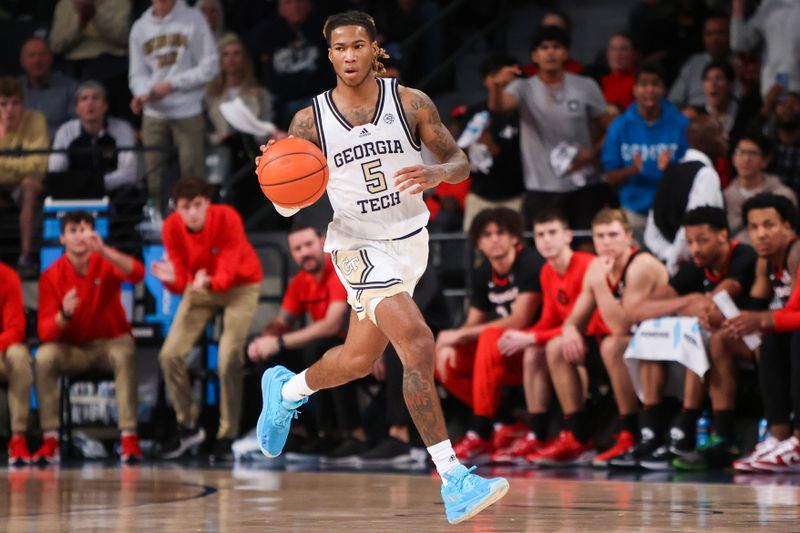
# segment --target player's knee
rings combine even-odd
[[[563,360],[561,356],[561,344],[560,339],[556,337],[548,342],[545,349],[548,366],[552,367],[560,364]]]
[[[184,364],[183,357],[176,353],[170,350],[162,349],[159,353],[158,357],[160,365],[164,370],[172,368],[181,364]]]
[[[539,371],[547,368],[548,365],[545,350],[537,346],[528,348],[524,351],[523,358],[523,365],[526,370],[531,371]]]
[[[606,365],[613,364],[621,360],[627,347],[628,342],[627,338],[616,336],[609,336],[602,340],[600,348],[600,352],[603,360]]]
[[[429,334],[408,340],[402,348],[398,349],[398,353],[405,368],[425,366],[429,366],[433,369],[435,357],[435,347],[432,335]]]
[[[36,353],[36,367],[39,372],[46,372],[54,368],[57,364],[59,349],[55,343],[46,343],[39,347]]]

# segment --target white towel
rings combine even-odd
[[[709,367],[708,357],[706,349],[707,335],[701,327],[696,317],[664,317],[646,320],[639,325],[624,355],[624,359],[628,367],[633,385],[639,398],[643,399],[639,368],[639,360],[668,362],[668,372],[665,387],[664,396],[671,396],[682,399],[685,374],[687,368],[703,378]]]

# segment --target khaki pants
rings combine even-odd
[[[114,373],[116,397],[118,405],[118,425],[120,430],[137,431],[137,375],[135,355],[135,341],[129,333],[112,339],[100,339],[81,345],[75,345],[55,342],[43,344],[36,353],[36,385],[40,408],[41,429],[45,431],[58,429],[60,425],[60,391],[58,380],[62,375],[72,376],[95,369]]]
[[[158,119],[144,115],[141,130],[142,141],[145,146],[176,146],[178,153],[180,172],[181,177],[189,176],[203,179],[205,174],[204,139],[204,123],[202,115],[180,119]],[[160,202],[162,198],[162,177],[165,172],[171,153],[163,151],[146,151],[144,155],[145,167],[147,175],[149,194]]]
[[[499,200],[495,201],[485,199],[473,193],[469,193],[466,197],[463,224],[464,232],[468,232],[472,221],[478,213],[486,209],[498,207],[505,207],[521,213],[523,205],[523,196],[514,197],[504,200]]]
[[[0,353],[0,380],[8,383],[9,408],[11,417],[11,433],[26,433],[30,406],[30,394],[33,381],[32,360],[30,352],[24,344],[17,343],[9,346],[4,353]]]
[[[238,436],[242,402],[243,362],[244,344],[258,304],[260,284],[249,284],[235,287],[224,293],[186,290],[179,306],[167,337],[159,354],[159,358],[169,397],[175,410],[177,421],[185,427],[195,427],[199,410],[192,400],[186,360],[187,355],[206,325],[218,311],[223,310],[223,331],[219,342],[218,371],[221,389],[220,400],[220,422],[217,438],[234,438]]]

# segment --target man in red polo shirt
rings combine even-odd
[[[289,283],[279,313],[249,345],[248,354],[252,361],[264,361],[274,357],[286,358],[287,367],[297,366],[302,369],[316,362],[330,348],[342,344],[348,307],[346,291],[335,272],[330,256],[323,251],[324,237],[318,230],[309,226],[298,226],[291,229],[287,237],[290,252],[294,261],[301,269]],[[287,460],[304,456],[323,456],[332,462],[345,462],[367,449],[366,438],[360,419],[355,383],[350,384],[314,395],[316,428],[320,438],[313,438],[296,453],[287,453]],[[293,328],[307,313],[311,321],[304,328]],[[338,429],[346,437],[340,442],[331,434]]]
[[[15,271],[4,264],[0,262],[0,380],[7,381],[9,388],[8,395],[12,436],[8,446],[8,465],[28,464],[30,457],[25,438],[29,409],[30,391],[33,380],[30,352],[25,344],[25,318],[20,277]]]
[[[121,282],[138,283],[144,278],[144,267],[139,261],[105,244],[94,230],[94,217],[86,211],[67,212],[62,218],[60,241],[66,253],[41,274],[39,285],[38,332],[42,344],[36,354],[36,380],[41,425],[44,435],[41,447],[33,456],[33,462],[57,463],[60,458],[58,439],[60,390],[57,383],[60,376],[79,374],[95,368],[113,372],[119,413],[118,424],[121,431],[121,459],[125,462],[141,459],[136,431],[137,389],[135,345],[130,326],[120,300]]]
[[[241,217],[230,205],[211,205],[213,189],[207,182],[194,178],[183,178],[176,184],[172,197],[177,210],[165,220],[162,232],[165,254],[164,260],[152,264],[152,273],[172,292],[183,296],[159,356],[168,392],[180,426],[178,434],[165,445],[162,455],[166,460],[181,457],[190,448],[205,441],[205,431],[197,426],[198,409],[192,400],[186,357],[208,322],[219,312],[223,311],[223,332],[219,341],[220,421],[212,460],[229,460],[232,440],[238,435],[242,401],[243,363],[243,348],[258,302],[262,271],[258,256],[246,237]]]

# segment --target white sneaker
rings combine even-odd
[[[766,439],[758,443],[749,455],[736,460],[733,462],[733,466],[736,471],[743,472],[760,472],[753,465],[754,462],[771,454],[780,443],[781,442],[770,434]]]
[[[770,454],[755,461],[752,464],[758,471],[778,473],[793,473],[800,472],[800,441],[795,435],[781,442]]]

